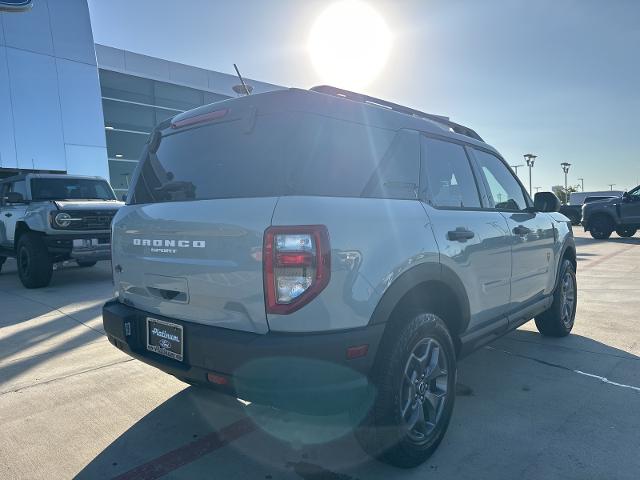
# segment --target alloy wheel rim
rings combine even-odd
[[[442,346],[436,339],[426,338],[416,344],[408,358],[403,374],[401,393],[400,411],[401,417],[410,439],[418,443],[424,443],[428,441],[441,420],[448,393],[448,369],[447,360]]]
[[[566,272],[563,278],[562,285],[561,319],[564,326],[568,328],[572,325],[573,319],[573,313],[575,308],[576,292],[574,280],[570,272]]]

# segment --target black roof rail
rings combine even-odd
[[[312,87],[310,91],[322,93],[348,99],[353,101],[375,105],[391,110],[413,116],[430,120],[446,126],[454,132],[483,142],[483,139],[473,130],[469,128],[451,121],[448,117],[427,113],[394,103],[381,99],[350,91],[326,85]]]

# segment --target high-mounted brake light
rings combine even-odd
[[[221,118],[225,116],[229,111],[229,109],[224,109],[190,117],[180,120],[171,123],[171,129],[177,129],[196,124],[208,122],[216,120]]]
[[[330,277],[330,248],[327,227],[320,225],[311,226],[280,226],[268,228],[265,232],[263,254],[264,283],[267,313],[284,314],[292,313],[305,305],[320,293],[328,284]]]

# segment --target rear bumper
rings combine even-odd
[[[385,325],[380,324],[352,330],[331,333],[297,334],[268,333],[263,335],[186,322],[151,314],[154,318],[183,325],[183,345],[184,360],[180,362],[146,350],[146,312],[122,304],[114,300],[106,303],[103,309],[104,328],[111,343],[131,356],[179,378],[194,383],[206,385],[218,391],[250,401],[302,412],[324,412],[341,411],[371,399],[373,391],[368,378]],[[368,353],[360,358],[347,359],[347,348],[367,344]],[[206,379],[209,372],[227,380],[225,385],[211,383]]]

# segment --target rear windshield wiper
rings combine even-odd
[[[161,186],[154,189],[154,192],[168,194],[174,197],[176,193],[183,193],[186,199],[191,199],[195,198],[195,193],[196,187],[192,182],[184,181],[171,181],[166,183]]]

